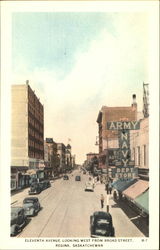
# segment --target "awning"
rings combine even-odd
[[[137,197],[146,191],[149,187],[149,182],[144,180],[139,180],[134,184],[132,185],[122,192],[125,196],[129,197],[129,198],[134,200]]]
[[[112,186],[116,189],[121,192],[123,191],[133,184],[137,182],[137,179],[130,179],[132,180],[127,180],[121,181],[123,180],[118,180],[113,183],[112,182]]]
[[[137,197],[134,201],[136,204],[138,206],[145,212],[148,214],[149,212],[149,190],[146,191]]]

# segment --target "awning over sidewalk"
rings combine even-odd
[[[148,214],[149,212],[149,190],[146,191],[142,194],[140,195],[134,200],[137,206],[138,206]]]
[[[138,180],[137,182],[132,185],[122,192],[123,194],[129,198],[134,200],[137,197],[146,191],[149,187],[149,182],[144,180]]]
[[[113,187],[119,191],[122,192],[130,186],[136,182],[137,182],[137,179],[130,179],[132,180],[127,180],[121,181],[123,180],[118,180],[113,183],[112,184]]]

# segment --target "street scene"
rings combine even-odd
[[[99,180],[95,185],[93,192],[85,191],[85,183],[89,178],[90,174],[83,174],[81,170],[75,170],[67,176],[70,178],[67,181],[62,178],[51,183],[51,187],[36,196],[40,200],[41,208],[37,215],[33,217],[29,217],[27,224],[21,232],[16,236],[19,237],[83,237],[90,237],[90,216],[96,211],[107,211],[107,196],[104,184],[101,184]],[[112,215],[113,223],[115,230],[115,237],[144,237],[147,233],[147,226],[144,218],[141,218],[137,213],[126,207],[123,210],[118,202],[114,201],[112,194],[108,196],[109,206],[109,210]],[[12,196],[12,206],[23,206],[23,202],[24,198],[28,197],[28,188],[23,191]],[[100,194],[103,194],[105,198],[104,203],[104,208],[101,208],[100,199]],[[81,181],[76,181],[74,177],[79,176],[81,177]],[[125,223],[125,232],[123,226]],[[137,224],[133,223],[137,220]],[[127,214],[125,211],[127,209]]]
[[[12,14],[12,40],[13,81],[11,85],[11,147],[10,180],[11,211],[10,220],[10,237],[15,238],[64,238],[88,237],[92,238],[117,237],[150,237],[150,229],[149,193],[150,189],[149,142],[149,120],[150,116],[149,101],[149,89],[150,83],[147,69],[148,61],[148,46],[145,41],[148,36],[148,15],[144,13],[98,13],[94,12],[88,13],[64,12],[16,13]]]

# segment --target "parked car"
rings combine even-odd
[[[45,189],[51,187],[51,184],[49,180],[45,180],[43,181]]]
[[[63,180],[69,180],[69,176],[68,175],[64,175],[63,178]]]
[[[81,181],[81,177],[80,176],[76,176],[75,179],[75,181]]]
[[[40,182],[39,181],[39,185],[41,189],[41,191],[46,189],[51,186],[51,184],[49,180],[45,180]]]
[[[30,190],[27,192],[30,194],[39,194],[41,192],[41,188],[39,184],[40,183],[32,183],[30,187]]]
[[[94,187],[93,183],[89,182],[86,182],[85,185],[85,191],[92,191],[93,192],[94,191]]]
[[[39,200],[37,197],[28,197],[24,199],[23,202],[23,206],[25,213],[26,216],[34,216],[38,213],[41,208]]]
[[[101,211],[96,211],[98,212],[94,212],[92,216],[90,216],[90,229],[91,237],[114,237],[115,232],[112,222],[112,217],[110,213],[105,212]]]
[[[10,231],[11,229],[10,235],[13,236],[17,235],[22,229],[26,224],[27,222],[27,217],[26,217],[24,209],[21,207],[11,207],[11,226]]]

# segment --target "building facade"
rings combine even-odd
[[[45,176],[48,178],[52,178],[58,176],[59,172],[59,159],[57,151],[57,144],[58,143],[54,142],[53,138],[46,138],[45,142],[44,143],[44,154],[45,166],[44,170],[45,172]]]
[[[99,167],[102,168],[106,168],[106,155],[107,151],[106,150],[110,148],[117,148],[119,147],[118,142],[118,133],[116,130],[112,131],[111,130],[107,130],[107,122],[112,121],[136,121],[137,119],[137,108],[136,97],[137,96],[133,95],[133,102],[131,106],[125,107],[113,107],[103,106],[100,111],[98,115],[97,121],[98,125],[98,129],[99,147]]]
[[[43,106],[40,102],[34,91],[32,90],[27,81],[25,85],[12,85],[11,95],[12,99],[11,116],[12,114],[11,123],[12,121],[11,130],[11,188],[13,189],[20,188],[28,184],[27,183],[29,178],[26,170],[36,169],[44,168],[44,119]]]
[[[131,157],[131,159],[135,161],[135,166],[138,167],[139,176],[144,177],[144,176],[149,177],[149,117],[144,118],[140,120],[140,129],[136,131],[131,131],[130,138]]]
[[[67,170],[71,170],[72,166],[72,159],[71,150],[71,146],[69,143],[66,147],[65,157],[66,159],[65,165],[66,163],[66,168]]]
[[[57,152],[60,160],[60,164],[59,169],[60,173],[64,173],[66,170],[66,148],[64,144],[62,143],[57,143]]]

